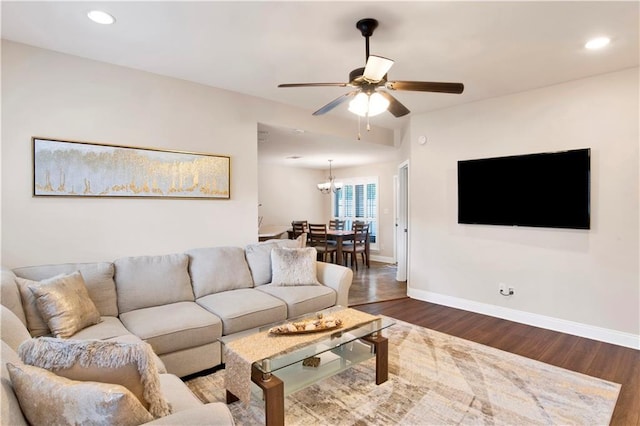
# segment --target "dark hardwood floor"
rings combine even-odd
[[[357,271],[352,268],[354,275],[351,287],[349,293],[349,306],[356,306],[365,303],[398,299],[407,297],[406,282],[400,282],[395,280],[396,274],[396,269],[395,265],[385,263],[370,261],[370,268],[363,267],[362,263],[359,263]]]
[[[405,285],[403,298],[362,304],[361,299],[366,298],[370,301],[376,300],[376,289],[381,289],[386,295],[381,295],[379,300],[388,297],[389,291],[399,289],[398,284],[395,280],[395,272],[378,265],[374,269],[373,264],[371,269],[353,274],[355,287],[353,300],[361,302],[352,304],[352,294],[350,290],[350,305],[369,313],[386,315],[391,317],[523,356],[584,374],[618,383],[622,385],[611,423],[613,425],[640,426],[640,351],[597,341],[548,330],[461,310],[407,298]],[[368,283],[373,283],[372,287],[366,288]]]

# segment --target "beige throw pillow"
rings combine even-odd
[[[317,279],[317,252],[315,248],[311,247],[294,249],[284,248],[275,248],[271,251],[272,271],[272,285],[277,286],[319,285],[321,284]]]
[[[79,271],[66,275],[60,275],[44,281],[27,283],[27,287],[35,297],[37,306],[43,320],[47,323],[48,327],[55,336],[61,338],[67,338],[81,330],[100,321],[100,315],[95,305],[89,296],[84,280]]]
[[[158,371],[153,351],[149,344],[141,341],[132,343],[126,342],[90,340],[64,340],[46,337],[30,339],[19,345],[18,351],[23,363],[53,371],[58,375],[73,380],[98,382],[122,385],[132,392],[142,404],[156,419],[172,413],[170,407],[162,395]]]
[[[43,369],[27,365],[16,366],[8,362],[7,366],[13,387],[23,412],[30,424],[35,425],[53,424],[58,425],[137,425],[152,421],[153,417],[144,408],[131,392],[119,385],[91,382],[81,382],[70,380]]]
[[[40,283],[37,281],[33,281],[16,276],[16,280],[22,301],[27,323],[27,327],[32,337],[38,337],[50,334],[49,328],[46,322],[42,317],[39,311],[36,301],[36,297],[29,288],[29,285],[35,283]],[[40,282],[46,282],[47,280]]]

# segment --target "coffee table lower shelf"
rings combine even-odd
[[[267,426],[284,426],[284,397],[326,378],[330,377],[371,358],[376,356],[376,384],[378,385],[388,380],[388,340],[379,333],[367,336],[332,349],[328,347],[326,351],[317,355],[320,359],[319,367],[309,367],[303,366],[303,360],[283,368],[271,374],[265,374],[256,367],[252,366],[252,381],[256,386],[256,391],[261,392],[265,403],[265,417]],[[238,400],[234,395],[227,391],[227,404]]]

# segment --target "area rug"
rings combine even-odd
[[[621,385],[567,370],[404,322],[395,319],[396,324],[384,332],[389,339],[389,380],[380,386],[375,385],[375,360],[371,359],[332,377],[285,397],[285,424],[290,425],[440,425],[459,424],[522,425],[526,424],[565,425],[609,425]],[[225,401],[224,369],[212,374],[190,380],[186,384],[204,402]],[[264,413],[261,399],[255,396],[248,406],[239,401],[229,405],[237,425],[265,424]]]

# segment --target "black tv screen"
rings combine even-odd
[[[458,161],[458,223],[581,229],[590,229],[590,148],[566,151]]]

